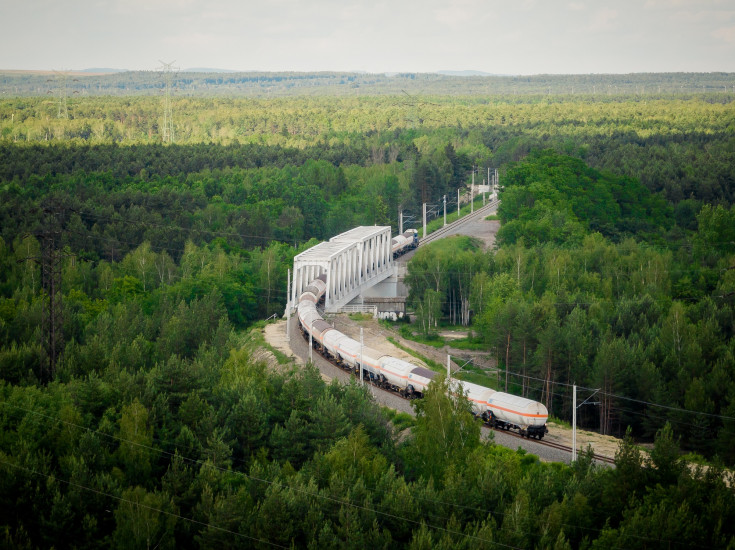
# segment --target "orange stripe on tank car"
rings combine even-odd
[[[367,364],[378,370],[387,372],[394,376],[398,378],[406,379],[407,380],[409,376],[400,375],[396,373],[385,368],[381,367],[377,364],[370,364],[369,362],[363,361],[364,364]],[[348,355],[356,359],[358,355],[354,355],[348,352],[344,352],[339,346],[334,346],[338,351],[343,352],[344,355]],[[416,380],[412,380],[419,385],[427,386],[424,383]]]
[[[523,413],[502,407],[493,404],[489,404],[489,407],[494,408],[515,414],[525,417],[536,418],[548,418],[548,414],[544,415],[545,414],[533,414]]]

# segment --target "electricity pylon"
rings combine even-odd
[[[69,74],[69,71],[58,71],[54,70],[56,77],[57,87],[56,94],[58,97],[58,105],[57,118],[61,118],[68,119],[68,106],[67,102],[68,94],[67,82]],[[53,81],[50,78],[48,82]],[[77,82],[77,79],[73,80]],[[78,93],[76,90],[74,93]]]
[[[412,129],[415,129],[417,125],[422,125],[425,119],[420,117],[418,111],[420,105],[428,105],[437,106],[437,104],[426,101],[420,99],[418,95],[413,95],[404,90],[400,90],[407,97],[403,100],[403,104],[408,107],[409,113],[407,120],[410,124]]]
[[[42,223],[39,229],[34,232],[34,236],[39,240],[41,247],[41,256],[33,256],[18,260],[40,262],[42,275],[42,290],[45,295],[42,304],[41,330],[44,338],[44,356],[39,367],[38,377],[41,383],[45,384],[53,380],[56,366],[64,349],[63,316],[62,286],[62,263],[64,258],[70,255],[61,252],[63,228],[67,209],[58,201],[52,200],[43,207]]]
[[[162,132],[162,138],[164,143],[173,143],[175,139],[171,100],[171,92],[174,72],[180,69],[173,66],[174,61],[168,63],[158,60],[163,65],[158,69],[163,72],[164,84],[165,85],[163,107],[164,105],[164,116]]]

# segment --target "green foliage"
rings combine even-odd
[[[478,447],[480,440],[480,423],[472,416],[470,402],[462,395],[457,395],[450,391],[450,385],[444,376],[438,374],[424,392],[424,398],[413,403],[416,413],[416,425],[412,432],[414,439],[405,458],[409,466],[416,475],[440,484],[448,469],[464,467],[474,449]]]
[[[351,320],[360,322],[361,321],[366,321],[371,319],[374,317],[370,314],[364,313],[352,313],[348,315]]]
[[[412,428],[415,424],[415,417],[407,413],[402,412],[398,412],[383,406],[382,411],[394,426],[396,432],[400,432],[408,428]]]
[[[444,347],[445,343],[443,339],[437,334],[430,334],[426,337],[420,334],[415,334],[410,326],[404,325],[400,327],[399,331],[402,338],[420,343],[434,347],[440,348]]]
[[[671,213],[663,201],[655,197],[637,181],[630,178],[617,178],[590,168],[582,160],[562,156],[548,150],[529,156],[523,163],[508,169],[504,182],[505,187],[498,213],[503,225],[498,233],[498,241],[512,245],[522,237],[529,245],[548,243],[578,246],[586,232],[595,231],[616,241],[628,234],[644,234],[669,228]]]
[[[441,290],[444,307],[434,326],[458,318],[457,307],[447,307],[455,297],[468,298],[473,328],[485,349],[493,353],[502,369],[498,378],[480,372],[470,373],[466,379],[505,390],[542,401],[553,414],[567,420],[571,419],[571,384],[602,389],[598,408],[580,408],[580,423],[607,433],[621,434],[631,425],[636,436],[652,438],[669,420],[686,448],[712,458],[717,453],[731,461],[733,454],[727,435],[731,429],[732,381],[726,366],[732,360],[733,252],[728,239],[730,208],[706,206],[699,208],[696,233],[684,233],[657,223],[663,211],[652,196],[639,195],[648,214],[625,202],[629,189],[639,194],[639,184],[593,171],[576,160],[544,151],[509,170],[504,205],[508,219],[505,229],[515,221],[533,223],[555,211],[566,211],[578,221],[579,237],[534,240],[526,230],[517,243],[507,239],[492,256],[465,246],[469,241],[445,239],[443,245],[421,248],[408,265],[408,278],[414,307],[418,313],[426,301],[421,292]],[[590,228],[605,216],[595,211],[597,199],[609,201],[604,208],[611,239]],[[634,237],[618,231],[626,211],[651,223],[631,225]],[[612,191],[585,196],[585,189],[600,185]],[[543,199],[537,200],[528,190],[547,186]],[[646,407],[648,401],[668,408]],[[575,210],[586,214],[578,219]]]
[[[485,269],[493,261],[491,256],[478,253],[479,245],[474,239],[462,235],[438,241],[418,250],[409,263],[406,282],[410,289],[408,301],[413,307],[420,321],[419,325],[424,338],[436,331],[440,317],[449,317],[450,323],[466,325],[469,321],[468,315],[472,280],[477,273]]]
[[[735,463],[735,408],[733,324],[734,257],[732,99],[729,94],[651,98],[595,97],[435,97],[410,122],[396,110],[396,96],[337,98],[178,98],[181,144],[158,144],[158,99],[84,97],[67,120],[51,119],[43,98],[11,98],[0,101],[0,542],[6,547],[226,547],[272,543],[296,547],[619,547],[691,545],[710,548],[731,546],[735,504],[716,457]],[[277,372],[263,363],[262,320],[284,310],[287,269],[296,253],[357,224],[398,224],[398,207],[419,212],[419,202],[454,195],[473,165],[499,165],[504,190],[502,244],[493,255],[461,236],[420,249],[409,266],[410,301],[428,334],[443,324],[472,327],[471,345],[490,349],[514,393],[543,401],[555,416],[570,418],[569,383],[601,389],[594,406],[579,407],[579,423],[621,434],[632,426],[617,455],[615,469],[598,469],[586,453],[570,468],[482,441],[465,398],[450,393],[441,376],[416,405],[417,416],[381,412],[363,385],[325,384],[314,367],[297,369],[281,354]],[[60,204],[64,348],[52,380],[42,385],[45,293],[39,263],[44,205]],[[288,74],[266,78],[273,90],[321,83],[364,86],[372,76]],[[436,85],[434,76],[400,75],[377,79],[397,94],[407,85]],[[679,446],[712,458],[709,469],[684,469]],[[495,372],[475,368],[461,377],[496,387]],[[648,460],[633,442],[632,435],[656,440]],[[556,77],[526,79],[529,90]],[[511,76],[492,85],[521,86]],[[245,85],[240,75],[225,86]],[[427,361],[441,374],[446,366]]]

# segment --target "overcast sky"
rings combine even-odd
[[[664,72],[673,71],[701,72],[720,71],[735,72],[735,0],[224,0],[0,0],[0,69],[41,69],[76,70],[94,67],[152,70],[160,66],[159,59],[183,68],[205,67],[237,70],[304,71],[432,72],[440,70],[476,70],[500,74]]]

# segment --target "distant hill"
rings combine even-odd
[[[86,73],[103,74],[107,74],[127,72],[127,69],[105,68],[87,68],[77,72]]]
[[[210,68],[192,68],[177,71],[172,82],[175,95],[266,97],[337,95],[398,95],[411,94],[480,96],[499,95],[588,95],[597,97],[627,95],[655,97],[676,95],[682,97],[705,93],[716,93],[725,98],[723,91],[731,87],[735,73],[656,73],[502,76],[468,70],[438,73],[392,73],[374,74],[355,72],[243,72]],[[160,70],[131,71],[109,68],[90,68],[83,71],[67,71],[68,75],[77,77],[67,82],[67,93],[85,96],[158,95],[163,84]],[[0,70],[0,93],[9,96],[44,96],[56,90],[57,82],[48,78],[56,74],[52,71]]]
[[[199,73],[222,73],[226,74],[239,72],[237,71],[228,69],[208,68],[202,68],[196,67],[194,68],[187,68],[182,72]]]
[[[508,75],[503,75],[473,70],[464,70],[460,71],[454,70],[441,70],[436,72],[438,74],[450,76],[506,76]]]

